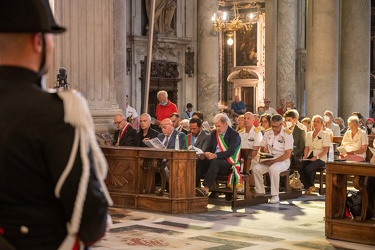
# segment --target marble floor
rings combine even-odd
[[[139,250],[146,249],[160,250],[165,249],[190,249],[194,250],[203,249],[217,250],[248,249],[325,249],[375,249],[375,246],[365,245],[327,239],[324,234],[324,196],[305,196],[295,199],[283,201],[279,204],[265,204],[240,208],[233,211],[229,204],[219,205],[214,199],[210,199],[208,212],[204,213],[177,215],[163,214],[130,209],[110,208],[114,224],[109,234],[92,248],[96,250],[113,249],[135,249]]]

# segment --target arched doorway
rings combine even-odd
[[[263,94],[263,86],[263,81],[259,75],[259,72],[249,69],[244,68],[240,70],[234,71],[228,76],[227,80],[233,85],[230,92],[231,97],[232,101],[236,95],[240,96],[241,100],[245,103],[247,107],[247,111],[255,113],[257,112],[258,102],[259,99],[262,99]]]

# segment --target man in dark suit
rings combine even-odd
[[[302,157],[304,152],[306,135],[305,131],[297,126],[296,125],[298,121],[298,117],[299,115],[297,110],[293,109],[292,110],[288,110],[284,113],[284,117],[286,125],[286,128],[292,132],[294,142],[293,143],[293,149],[291,159],[291,165],[295,165],[298,169],[299,164],[300,166],[300,161],[299,161]]]
[[[185,149],[185,134],[181,132],[178,132],[173,126],[172,122],[169,118],[165,118],[167,119],[162,120],[160,125],[162,130],[162,133],[157,134],[157,138],[165,145],[167,149],[175,149],[175,144],[177,134],[179,137],[179,149]]]
[[[220,113],[215,116],[213,120],[216,130],[211,133],[211,140],[210,147],[209,151],[204,153],[204,158],[208,160],[202,162],[199,167],[200,167],[203,173],[207,171],[203,184],[204,187],[200,189],[197,189],[197,194],[207,196],[210,188],[212,187],[218,174],[221,175],[229,175],[232,171],[232,164],[227,160],[235,154],[236,150],[239,146],[241,141],[238,132],[232,129],[229,125],[230,122],[228,117],[224,114]],[[224,143],[227,147],[223,147]]]
[[[117,114],[114,118],[114,124],[119,129],[115,132],[114,136],[114,140],[113,145],[118,146],[134,146],[136,136],[137,132],[126,120],[123,114]]]
[[[194,150],[194,148],[198,148],[202,150],[204,152],[206,152],[210,150],[210,144],[211,136],[207,132],[203,130],[202,121],[198,118],[192,118],[190,121],[189,125],[190,131],[191,133],[186,136],[186,141],[187,149],[191,149]],[[199,187],[200,185],[201,171],[201,167],[198,167],[201,165],[200,161],[206,161],[204,154],[198,154],[198,156],[196,166],[196,187]]]

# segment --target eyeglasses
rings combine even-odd
[[[271,103],[271,101],[267,101],[264,103]]]
[[[119,125],[123,120],[124,122],[124,119],[118,122],[114,122],[113,124],[115,125]]]
[[[270,126],[273,128],[278,128],[283,124],[280,124],[276,126]]]

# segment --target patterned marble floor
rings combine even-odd
[[[215,205],[215,201],[210,200],[209,209],[207,213],[180,215],[161,214],[129,209],[110,208],[114,224],[109,234],[92,248],[96,250],[119,249],[135,249],[139,250],[146,249],[160,250],[169,249],[190,249],[194,250],[203,249],[211,250],[272,249],[322,249],[326,250],[335,249],[375,249],[375,246],[365,245],[326,239],[324,235],[324,196],[304,196],[297,199],[283,201],[279,204],[265,204],[243,208],[232,211],[229,202],[227,206]]]

